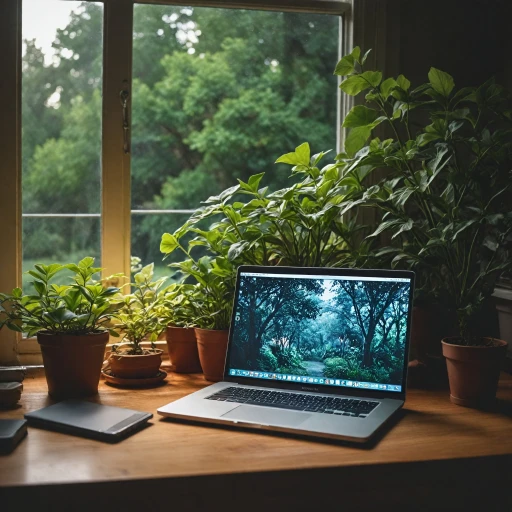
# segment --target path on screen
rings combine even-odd
[[[303,363],[306,367],[307,373],[309,376],[318,377],[322,377],[324,376],[323,371],[325,367],[325,364],[321,362],[315,361],[304,361]]]

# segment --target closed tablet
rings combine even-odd
[[[36,426],[66,433],[108,441],[117,441],[123,438],[144,426],[153,415],[149,413],[128,409],[97,404],[80,400],[67,400],[26,414],[25,418],[29,421],[29,426]]]

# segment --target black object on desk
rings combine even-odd
[[[7,454],[13,451],[14,449],[24,437],[27,433],[27,420],[4,419],[0,419],[0,454]]]
[[[59,403],[25,414],[30,426],[38,427],[109,442],[116,442],[143,428],[153,415],[149,413],[117,407],[107,406],[79,400],[66,400]]]

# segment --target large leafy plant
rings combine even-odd
[[[34,293],[26,294],[19,288],[15,288],[11,294],[0,294],[0,328],[4,325],[15,331],[24,332],[28,336],[33,336],[39,332],[59,334],[85,335],[109,330],[112,335],[117,336],[117,332],[111,328],[110,321],[114,317],[119,306],[113,301],[113,297],[119,292],[119,288],[111,287],[106,288],[95,278],[102,268],[94,267],[94,258],[86,257],[77,264],[54,264],[48,265],[36,264],[34,270],[27,271],[33,278],[32,284],[34,289]],[[60,285],[52,282],[55,277],[66,271],[71,272],[71,285]]]
[[[161,303],[161,298],[159,291],[167,279],[166,277],[161,278],[154,281],[154,264],[150,263],[134,274],[134,282],[129,284],[134,292],[130,294],[118,296],[119,309],[116,316],[117,322],[115,327],[123,336],[122,342],[112,346],[112,352],[133,355],[143,354],[144,350],[141,344],[144,340],[150,341],[152,349],[155,349],[154,343],[163,329],[159,317],[159,310]]]
[[[353,176],[344,178],[335,164],[318,167],[325,153],[311,156],[309,144],[303,143],[293,152],[281,156],[276,162],[293,165],[289,187],[273,192],[260,185],[264,173],[251,176],[247,182],[240,180],[238,184],[206,200],[187,222],[172,235],[166,234],[162,240],[164,252],[173,248],[180,239],[190,233],[198,235],[190,245],[204,245],[215,254],[221,254],[234,264],[309,266],[367,266],[373,254],[371,250],[372,240],[364,240],[365,226],[358,225],[355,218],[349,220],[340,218],[340,209],[362,185]],[[212,223],[207,230],[198,228],[206,222]]]
[[[371,236],[385,235],[388,245],[380,251],[379,256],[389,256],[392,267],[405,266],[419,271],[420,293],[428,299],[440,302],[457,313],[461,337],[468,343],[478,343],[475,326],[478,311],[492,293],[497,279],[512,263],[510,252],[512,221],[512,111],[508,92],[491,80],[478,87],[455,88],[454,79],[448,74],[432,67],[428,75],[428,82],[412,89],[410,81],[402,75],[396,78],[383,79],[381,72],[366,70],[358,47],[351,54],[342,58],[334,72],[345,77],[340,86],[345,93],[354,96],[365,92],[366,105],[356,105],[345,118],[343,125],[350,129],[344,152],[336,157],[343,176],[369,177],[376,170],[386,169],[385,177],[371,186],[366,185],[348,202],[344,211],[359,207],[372,207],[382,212],[382,220]],[[391,136],[385,139],[371,138],[374,129],[382,123]]]

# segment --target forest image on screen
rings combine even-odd
[[[230,367],[297,375],[396,384],[402,384],[403,364],[406,337],[410,283],[405,281],[375,280],[307,279],[302,278],[256,277],[246,275],[241,277],[229,363]]]

